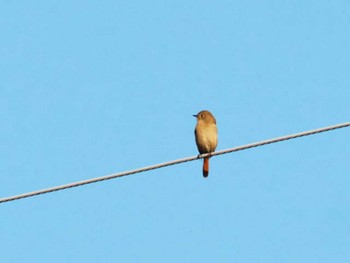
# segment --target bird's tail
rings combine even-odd
[[[208,177],[209,171],[209,157],[205,157],[203,163],[203,177],[206,177],[204,178]]]

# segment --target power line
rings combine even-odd
[[[256,147],[279,142],[320,133],[342,128],[350,126],[350,121],[345,123],[339,124],[331,126],[321,128],[298,133],[275,138],[231,148],[219,151],[209,154],[204,154],[197,156],[188,157],[171,161],[149,166],[133,170],[123,172],[90,179],[71,183],[53,187],[35,191],[13,196],[0,199],[0,203],[9,202],[34,196],[62,190],[75,187],[107,180],[128,175],[139,173],[164,167],[195,160],[199,158],[203,158],[209,156],[215,156],[248,149]]]

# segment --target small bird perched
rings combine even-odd
[[[210,153],[215,151],[218,141],[218,135],[215,117],[207,110],[204,110],[193,116],[197,118],[197,123],[195,129],[195,137],[198,150],[200,154]],[[209,157],[205,157],[203,163],[203,175],[206,179],[209,173]]]

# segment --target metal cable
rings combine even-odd
[[[149,166],[137,169],[95,178],[85,180],[62,185],[44,189],[35,191],[13,196],[0,199],[0,203],[3,203],[21,199],[52,192],[80,186],[92,183],[94,183],[111,179],[124,176],[143,172],[177,164],[191,161],[209,156],[215,156],[248,149],[251,148],[297,138],[323,132],[329,131],[346,127],[350,126],[350,121],[345,123],[339,124],[331,126],[321,128],[298,133],[275,138],[231,148],[219,151],[209,154],[204,154],[197,156],[188,157],[171,161]]]

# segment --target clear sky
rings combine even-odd
[[[223,1],[180,1],[39,1],[3,1],[0,5],[0,107],[1,129],[0,173],[1,177],[0,198],[123,171],[198,154],[194,139],[195,114],[204,109],[210,110],[216,117],[219,131],[219,150],[275,137],[349,121],[350,77],[350,1]],[[290,262],[350,262],[350,148],[349,143],[350,127],[339,130],[212,158],[209,177],[203,180],[201,169],[202,161],[196,161],[94,184],[8,203],[0,204],[0,232],[1,262],[21,263],[28,262]]]

